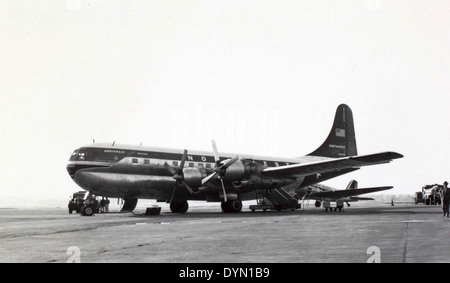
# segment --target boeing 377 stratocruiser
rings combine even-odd
[[[201,200],[211,202],[221,202],[223,212],[241,212],[243,200],[267,199],[278,209],[288,208],[293,209],[298,208],[298,202],[293,195],[302,193],[309,186],[359,169],[364,166],[386,163],[404,156],[394,152],[384,152],[375,154],[358,156],[352,112],[348,105],[340,105],[337,110],[332,130],[324,143],[312,153],[300,158],[283,158],[256,156],[251,155],[219,154],[213,140],[213,152],[183,150],[113,144],[90,144],[74,151],[67,166],[68,173],[79,186],[92,194],[100,196],[126,199],[122,210],[133,211],[139,199],[153,199],[170,203],[171,212],[184,213],[188,210],[188,200]],[[83,214],[88,214],[93,210],[89,209]]]

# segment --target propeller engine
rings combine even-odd
[[[240,160],[238,155],[237,155],[230,159],[222,161],[220,159],[216,144],[214,140],[212,140],[212,144],[214,155],[216,165],[215,166],[214,171],[215,172],[202,179],[201,184],[205,185],[211,181],[216,178],[220,180],[223,191],[224,201],[227,202],[227,195],[224,183],[224,179],[231,180],[229,181],[234,181],[239,178],[243,176],[246,172],[244,163]]]
[[[170,166],[166,161],[164,165],[167,170],[172,174],[172,178],[176,180],[176,181],[170,200],[171,203],[174,198],[176,191],[180,188],[180,184],[186,188],[191,195],[197,193],[190,186],[197,188],[201,186],[201,181],[204,176],[201,171],[197,168],[184,168],[185,163],[187,159],[188,152],[185,148],[179,167]]]

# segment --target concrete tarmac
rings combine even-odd
[[[320,209],[310,207],[304,210],[279,212],[273,211],[252,213],[247,209],[238,214],[225,214],[220,211],[220,205],[191,208],[187,214],[172,214],[165,208],[159,216],[137,216],[130,214],[97,214],[92,217],[82,217],[76,214],[71,215],[64,209],[38,209],[34,210],[0,209],[0,262],[67,262],[73,254],[67,252],[69,247],[80,248],[80,262],[176,262],[187,263],[204,262],[208,263],[219,262],[244,263],[251,262],[355,262],[363,263],[373,256],[367,251],[371,247],[379,248],[381,262],[407,263],[420,262],[450,262],[450,220],[443,217],[441,207],[405,204],[392,207],[386,204],[379,206],[346,208],[344,212],[325,213]]]

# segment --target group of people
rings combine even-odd
[[[446,216],[449,218],[450,213],[449,209],[450,205],[450,188],[448,188],[448,183],[446,180],[444,183],[444,187],[441,192],[441,198],[443,207],[444,217]]]

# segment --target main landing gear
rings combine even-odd
[[[189,205],[187,201],[172,201],[170,204],[170,210],[174,213],[185,213],[188,211],[189,207]]]
[[[334,212],[338,212],[336,211],[342,212],[343,208],[344,207],[335,207],[334,210]],[[326,206],[325,211],[325,212],[329,212],[327,211],[333,212],[333,208],[331,207],[327,208]]]
[[[241,201],[237,199],[238,200],[229,200],[225,202],[222,202],[221,205],[222,211],[225,213],[238,213],[242,211],[242,203]]]

